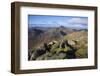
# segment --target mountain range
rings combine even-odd
[[[63,42],[66,42],[67,39],[67,43],[63,45],[66,46],[66,47],[64,47],[64,50],[63,50],[64,52],[67,51],[66,47],[68,46],[70,48],[70,50],[75,50],[76,49],[77,50],[78,49],[78,50],[81,49],[81,48],[83,49],[85,49],[85,56],[84,56],[84,51],[81,51],[81,54],[83,52],[83,59],[84,57],[87,57],[87,47],[85,46],[87,44],[87,32],[88,30],[87,29],[76,29],[74,28],[74,29],[73,28],[68,28],[63,26],[59,26],[59,27],[30,27],[28,28],[28,51],[29,51],[29,60],[36,60],[36,59],[34,59],[34,57],[33,56],[34,54],[36,55],[39,55],[34,53],[34,51],[37,52],[39,51],[40,55],[46,55],[48,53],[48,54],[52,54],[52,52],[50,52],[51,51],[51,49],[49,49],[50,51],[49,52],[46,52],[46,50],[43,50],[43,49],[46,49],[46,47],[49,47],[48,45],[51,43],[53,43],[53,42],[58,42],[54,44],[59,45],[59,47],[58,50],[57,50],[57,47],[56,47],[56,50],[54,49],[55,52],[57,50],[58,52],[60,48],[60,52],[62,50],[61,44],[63,44]],[[77,53],[77,55],[79,55],[77,56],[78,58],[82,56],[79,54],[80,51],[78,52],[79,51],[75,52],[72,55],[70,55],[70,52],[69,53],[63,53],[63,54],[62,53],[61,54],[59,53],[59,55],[57,55],[57,57],[59,59],[59,55],[61,56],[63,55],[63,56],[66,56],[64,54],[66,54],[67,56],[66,58],[74,58],[75,57],[76,58],[76,56],[74,56],[75,53]],[[76,44],[77,43],[77,45],[70,45],[70,44]],[[44,60],[44,59],[41,59],[41,56],[40,56],[40,60]],[[41,48],[41,50],[39,51],[38,48]],[[49,48],[53,48],[54,46],[52,45],[52,47]],[[56,54],[52,55],[52,57]],[[44,46],[47,46],[44,48]],[[84,46],[84,48],[81,47]],[[46,57],[48,59],[48,56]],[[40,52],[42,50],[42,52]],[[43,51],[45,52],[43,53]],[[53,58],[54,60],[55,58]],[[39,61],[39,58],[38,58]],[[84,43],[84,42],[86,42]],[[36,50],[38,50],[36,51]],[[78,56],[80,56],[78,57]],[[35,49],[35,50],[34,50]],[[65,51],[64,51],[65,50]],[[33,53],[33,54],[32,53]],[[43,54],[42,54],[43,53]],[[51,58],[52,59],[52,58]]]

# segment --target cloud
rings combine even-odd
[[[85,26],[81,24],[73,24],[71,25],[70,23],[69,27],[74,28],[85,29],[89,28],[87,27],[89,26]]]
[[[87,25],[88,23],[88,18],[72,18],[67,21],[69,24],[76,24]]]

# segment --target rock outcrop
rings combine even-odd
[[[29,53],[29,60],[47,60],[62,59],[71,59],[82,58],[86,58],[88,57],[88,53],[86,52],[88,52],[87,39],[87,32],[83,31],[79,31],[81,32],[75,32],[70,34],[66,36],[65,35],[63,39],[62,37],[62,39],[58,41],[54,40],[48,43],[44,43],[44,44],[40,46],[42,47],[31,49],[31,51]]]

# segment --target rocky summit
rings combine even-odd
[[[88,43],[88,37],[87,30],[84,30],[74,31],[71,29],[67,29],[63,27],[64,28],[59,28],[53,29],[43,30],[45,29],[41,30],[39,28],[39,31],[35,29],[36,30],[29,31],[29,39],[32,41],[29,41],[29,45],[32,45],[29,47],[28,54],[28,60],[48,60],[63,59],[73,59],[84,58],[88,58],[88,45],[87,47]],[[38,36],[35,35],[37,33],[39,33]],[[34,34],[35,36],[35,37],[34,39]],[[36,41],[37,39],[37,43]],[[32,33],[33,32],[35,33]]]

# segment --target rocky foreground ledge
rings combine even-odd
[[[83,58],[87,58],[88,56],[88,52],[87,54],[88,50],[87,42],[88,44],[87,40],[87,36],[88,36],[86,31],[82,31],[78,32],[74,32],[66,36],[63,37],[65,38],[61,38],[63,39],[58,41],[54,40],[48,43],[45,43],[41,46],[37,48],[32,48],[34,49],[29,50],[28,60],[48,60],[63,59],[72,59]]]

